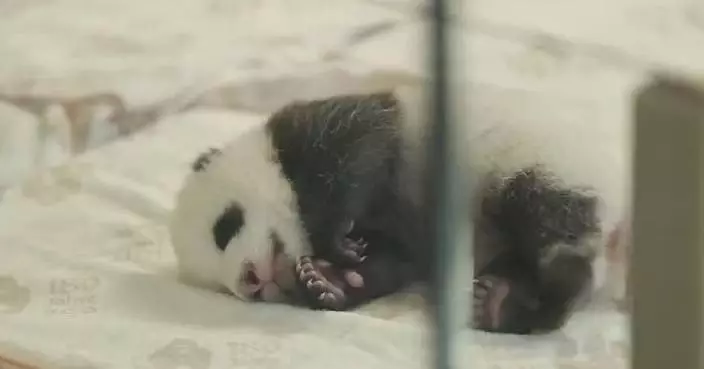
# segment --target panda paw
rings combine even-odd
[[[307,257],[301,257],[296,264],[296,273],[299,286],[311,307],[319,309],[330,310],[344,310],[347,305],[347,296],[344,290],[349,287],[361,287],[363,283],[360,276],[356,272],[336,269],[328,261]]]
[[[340,246],[338,251],[345,260],[341,263],[352,264],[358,264],[362,262],[366,257],[364,253],[367,247],[367,243],[361,238],[356,241],[350,238],[345,238],[342,242]]]
[[[530,297],[525,286],[515,283],[508,279],[492,275],[484,275],[474,279],[472,321],[473,328],[487,332],[521,334],[526,334],[530,332],[531,318],[532,314],[539,306],[538,301]]]
[[[474,280],[473,297],[473,327],[485,331],[499,331],[503,324],[503,311],[504,303],[510,292],[511,287],[507,280],[501,278],[490,276],[481,276]]]

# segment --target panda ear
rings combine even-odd
[[[215,156],[221,154],[221,150],[214,148],[210,148],[209,150],[198,155],[194,161],[191,166],[193,171],[198,172],[202,171],[208,166]]]
[[[245,216],[244,211],[240,205],[233,203],[219,216],[214,225],[212,230],[214,239],[218,249],[224,251],[232,238],[236,237],[239,233],[244,225],[245,221]]]
[[[394,109],[398,108],[399,102],[398,98],[393,91],[385,91],[371,94],[370,98],[374,101],[378,102],[383,108],[388,109]]]

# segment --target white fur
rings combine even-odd
[[[273,277],[273,257],[269,231],[275,231],[284,243],[286,256],[296,258],[308,253],[309,247],[298,217],[296,197],[278,165],[270,159],[274,154],[271,143],[262,126],[257,126],[234,139],[200,171],[190,173],[177,197],[170,226],[170,230],[180,272],[184,279],[202,286],[215,289],[224,287],[242,299],[249,299],[248,292],[240,282],[245,259],[254,262],[261,277],[270,281]],[[245,222],[238,236],[232,238],[224,252],[218,249],[213,238],[212,227],[230,202],[237,202],[245,211]]]

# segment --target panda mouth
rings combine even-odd
[[[282,301],[284,299],[286,291],[290,289],[289,284],[290,278],[286,277],[291,273],[282,271],[289,269],[287,268],[282,268],[276,265],[272,266],[273,271],[271,280],[260,282],[255,290],[250,294],[250,298],[255,301],[276,302]],[[282,262],[282,258],[278,258],[273,262],[276,264],[282,264],[289,265],[289,261]]]
[[[256,301],[267,301],[272,302],[281,300],[285,292],[294,288],[295,281],[291,272],[295,264],[295,260],[285,252],[284,244],[278,235],[273,231],[270,236],[272,251],[272,256],[267,269],[266,275],[257,272],[256,266],[250,263],[246,267],[245,271],[242,276],[243,282],[248,288],[249,292],[247,294],[250,298]]]

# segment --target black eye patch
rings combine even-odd
[[[270,234],[270,238],[273,250],[273,255],[277,255],[281,254],[284,250],[284,246],[283,242],[279,236],[276,232],[271,232]]]
[[[232,204],[222,213],[215,223],[212,230],[214,239],[218,249],[224,251],[232,238],[238,235],[245,222],[243,209],[237,204]]]

